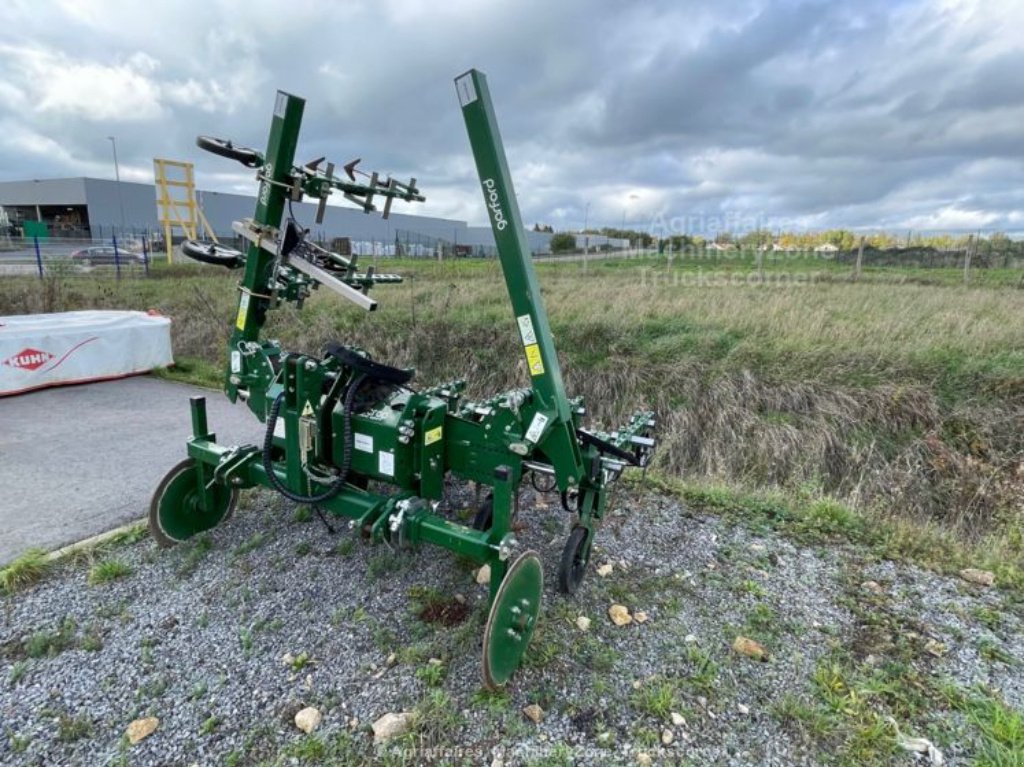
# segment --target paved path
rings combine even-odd
[[[186,457],[185,442],[190,435],[189,396],[206,395],[210,428],[224,444],[260,442],[263,427],[243,404],[232,405],[222,393],[144,376],[114,381],[46,389],[0,399],[0,566],[31,546],[55,548],[146,516],[153,490],[170,467]]]

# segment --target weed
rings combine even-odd
[[[233,553],[236,558],[242,557],[260,548],[266,544],[269,539],[268,535],[264,532],[257,532],[241,544],[236,547]]]
[[[695,686],[698,690],[706,694],[712,690],[717,679],[719,671],[718,667],[709,653],[695,644],[687,644],[685,654],[686,660],[694,668],[688,676],[688,682]]]
[[[65,617],[55,631],[38,631],[32,634],[25,640],[24,649],[26,655],[30,658],[53,657],[73,646],[77,627],[76,621],[69,617]]]
[[[445,691],[439,690],[433,690],[414,707],[413,714],[413,731],[418,738],[420,744],[430,745],[448,742],[451,733],[457,731],[462,725],[462,719],[457,707]]]
[[[210,735],[222,722],[221,718],[215,715],[211,715],[200,725],[200,735]]]
[[[15,686],[24,678],[28,671],[29,665],[27,661],[18,661],[13,664],[9,677],[9,682],[11,686]]]
[[[177,575],[182,578],[186,578],[192,575],[206,555],[213,547],[214,543],[212,537],[208,534],[204,534],[193,540],[187,543],[187,547],[181,563],[177,571]]]
[[[83,713],[73,716],[66,714],[61,714],[58,718],[58,730],[57,735],[59,741],[66,742],[73,742],[87,737],[91,737],[93,733],[93,724],[91,719],[86,713]]]
[[[1008,665],[1013,665],[1017,662],[1012,654],[1011,654],[998,642],[989,638],[981,638],[976,645],[980,656],[991,662],[999,662]]]
[[[132,570],[130,566],[120,560],[111,558],[102,561],[90,568],[88,575],[88,583],[92,586],[107,583],[127,576],[131,574]]]
[[[97,631],[91,631],[83,636],[80,645],[83,650],[91,652],[97,652],[103,649],[103,644],[102,637]]]
[[[631,705],[639,711],[653,716],[661,720],[667,719],[672,711],[678,708],[675,685],[667,680],[648,680],[637,690],[633,694],[631,698]]]
[[[447,674],[447,666],[443,663],[435,663],[431,662],[426,665],[421,667],[416,670],[416,678],[422,681],[429,687],[439,687],[443,682]]]
[[[0,570],[0,589],[8,593],[16,591],[40,580],[52,566],[52,562],[47,559],[47,553],[44,549],[34,548],[26,551],[11,563]]]
[[[313,662],[311,658],[307,652],[303,651],[294,656],[289,664],[292,671],[297,673]]]

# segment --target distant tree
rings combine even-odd
[[[563,232],[555,234],[551,237],[550,242],[551,251],[555,253],[575,251],[576,247],[576,237],[570,233]]]

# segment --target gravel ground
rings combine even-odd
[[[146,538],[99,555],[126,564],[131,572],[107,583],[88,585],[89,561],[66,562],[39,584],[4,599],[0,639],[0,763],[14,765],[427,764],[516,764],[673,764],[792,765],[832,764],[834,741],[810,728],[800,711],[821,709],[815,671],[841,650],[867,668],[884,661],[897,645],[915,671],[967,687],[980,683],[999,689],[1012,707],[1024,706],[1020,606],[1006,593],[872,557],[849,546],[801,547],[767,529],[693,511],[662,495],[623,490],[599,537],[587,578],[575,599],[556,592],[556,570],[566,530],[565,514],[525,490],[519,541],[540,553],[547,573],[544,612],[526,663],[502,696],[481,692],[479,661],[487,588],[476,584],[471,565],[435,548],[402,553],[363,544],[344,525],[332,536],[317,519],[266,493],[247,494],[233,520],[202,539],[166,552]],[[949,711],[923,723],[900,722],[906,732],[933,738],[952,764],[969,764],[974,752],[961,715]],[[369,724],[387,712],[418,711],[414,735],[375,752]],[[131,747],[124,733],[132,719],[159,717],[156,733]],[[306,705],[318,708],[324,720],[312,737],[296,729],[293,715]],[[764,663],[742,656],[730,649],[739,634],[759,641],[770,655]],[[606,613],[612,603],[624,604],[642,622],[616,628]],[[470,493],[453,489],[452,514],[464,520]],[[522,713],[532,703],[545,711],[538,725]],[[916,757],[896,750],[892,764],[913,764]],[[423,607],[448,620],[424,620]],[[591,618],[588,631],[577,627],[578,616]],[[594,568],[613,565],[604,578]]]

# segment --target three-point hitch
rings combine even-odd
[[[268,312],[287,300],[300,304],[318,284],[334,290],[366,311],[377,307],[368,290],[377,283],[401,281],[399,276],[358,270],[356,260],[316,246],[293,217],[284,218],[287,203],[307,196],[319,200],[318,221],[330,194],[336,190],[369,213],[379,197],[386,217],[393,200],[423,202],[414,179],[406,183],[358,171],[353,163],[344,166],[345,176],[335,176],[333,164],[294,165],[304,100],[278,91],[265,154],[204,136],[197,139],[200,147],[256,169],[259,187],[255,216],[233,226],[249,244],[245,252],[188,241],[181,249],[193,258],[243,270],[224,387],[230,400],[242,399],[266,428],[263,444],[226,447],[208,429],[204,397],[191,399],[193,435],[187,446],[188,458],[170,471],[154,492],[149,519],[153,537],[162,545],[172,545],[219,524],[231,514],[239,489],[264,485],[291,499],[352,520],[365,539],[397,545],[435,544],[491,567],[490,610],[484,634],[483,680],[490,687],[503,686],[519,665],[532,636],[542,597],[542,565],[535,551],[521,551],[511,528],[519,485],[529,474],[541,475],[576,521],[565,545],[559,569],[559,586],[569,595],[577,590],[588,562],[596,527],[605,512],[609,487],[628,466],[646,466],[653,450],[654,413],[640,411],[619,431],[608,433],[584,430],[582,399],[568,399],[484,75],[473,69],[455,81],[531,383],[477,403],[463,400],[464,380],[417,390],[409,386],[415,372],[378,362],[360,347],[332,342],[320,356],[282,351],[276,341],[259,338]],[[470,527],[449,519],[439,510],[446,478],[463,479],[489,489]]]

